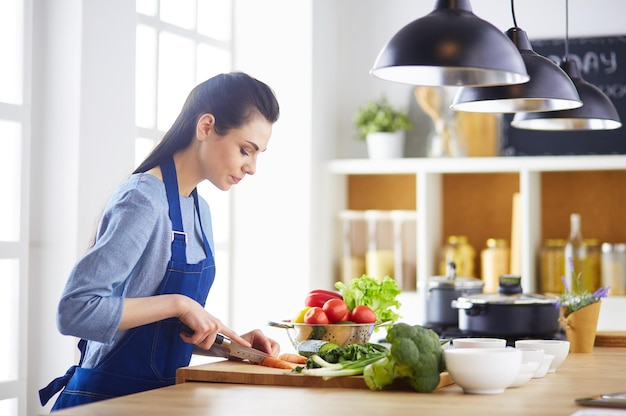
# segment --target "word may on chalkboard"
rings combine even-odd
[[[626,127],[604,131],[537,131],[517,129],[509,126],[513,115],[506,115],[503,120],[503,140],[502,153],[506,155],[571,155],[594,154],[626,154]],[[611,100],[618,112],[622,123],[626,125],[626,36],[577,38],[568,40],[568,59],[575,60],[581,73],[582,78],[601,89]],[[565,54],[565,39],[558,40],[539,40],[531,41],[534,51],[539,54],[559,63]]]

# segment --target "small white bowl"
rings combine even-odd
[[[543,360],[545,353],[543,349],[534,348],[520,347],[515,347],[522,351],[522,363],[531,362],[536,362],[538,367]]]
[[[449,348],[444,351],[447,370],[454,382],[462,388],[465,394],[500,394],[515,382],[521,368],[522,352],[514,348]]]
[[[535,373],[539,366],[539,362],[532,361],[524,362],[522,361],[519,372],[514,382],[509,387],[511,388],[518,387],[532,379]]]
[[[553,340],[535,339],[533,340],[519,340],[515,341],[515,347],[532,348],[543,349],[546,354],[554,355],[554,358],[547,373],[554,373],[559,366],[561,365],[568,355],[570,346],[569,341],[563,340]]]
[[[554,358],[554,355],[548,354],[544,354],[543,360],[542,361],[532,378],[543,378],[547,373],[552,362]]]
[[[506,348],[506,339],[494,338],[456,338],[451,341],[454,348]]]

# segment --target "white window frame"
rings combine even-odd
[[[207,308],[214,315],[227,322],[231,315],[231,297],[232,289],[229,277],[230,269],[230,211],[231,199],[230,194],[218,190],[205,181],[198,186],[199,194],[208,201],[214,219],[213,223],[214,235],[214,256],[216,260],[216,277],[214,285],[207,301]],[[232,58],[232,30],[233,1],[230,6],[231,30],[230,40],[220,40],[203,34],[194,29],[184,28],[167,22],[159,18],[160,6],[160,0],[153,0],[156,12],[154,16],[144,14],[137,12],[137,28],[141,25],[152,29],[157,33],[154,55],[158,64],[160,33],[167,32],[190,40],[197,45],[206,45],[221,49],[230,54],[230,67],[226,70],[231,70],[233,65]],[[137,153],[142,149],[146,148],[145,138],[150,141],[148,147],[154,147],[160,140],[165,132],[157,127],[159,123],[158,103],[159,91],[159,72],[157,63],[154,68],[153,80],[154,96],[154,126],[148,127],[136,125],[136,165],[146,156]],[[199,77],[194,63],[196,83],[203,81]],[[198,3],[212,0],[195,0],[196,8]],[[194,357],[195,364],[199,357]]]
[[[12,104],[0,102],[0,120],[15,122],[21,124],[20,189],[20,200],[19,239],[15,241],[0,241],[0,259],[16,259],[19,266],[18,281],[18,308],[16,317],[8,316],[3,319],[17,319],[17,353],[14,358],[17,362],[17,379],[0,382],[0,402],[7,400],[17,400],[16,413],[4,413],[0,406],[0,416],[26,415],[28,402],[27,379],[27,368],[28,296],[28,268],[30,177],[30,127],[31,113],[30,108],[31,74],[32,70],[31,59],[32,37],[32,0],[22,0],[22,100],[20,104]],[[12,335],[4,333],[8,338]]]

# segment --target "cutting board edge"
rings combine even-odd
[[[229,383],[238,384],[272,385],[300,387],[308,387],[369,389],[362,376],[338,377],[325,380],[320,377],[292,374],[285,370],[262,367],[244,363],[229,363],[218,365],[214,363],[182,368],[177,371],[176,383],[195,382]],[[436,389],[450,385],[454,383],[451,377],[446,371],[440,374],[440,381]],[[253,370],[253,373],[245,370]]]

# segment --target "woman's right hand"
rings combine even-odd
[[[188,334],[181,333],[181,338],[185,341],[207,350],[215,343],[216,334],[221,333],[239,344],[250,347],[250,343],[225,325],[217,318],[213,316],[200,304],[192,298],[179,294],[165,294],[140,298],[125,298],[123,311],[118,330],[123,330],[151,323],[170,318],[177,318],[193,332]]]
[[[187,300],[184,301],[183,312],[177,316],[193,333],[181,332],[181,337],[185,342],[193,344],[200,348],[207,350],[214,344],[217,334],[220,333],[238,343],[247,347],[252,346],[248,341],[226,326],[217,318],[212,315],[197,302],[190,298],[183,296]]]

